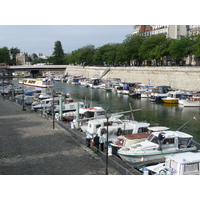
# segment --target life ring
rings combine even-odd
[[[166,175],[167,174],[166,170],[160,170],[159,173],[159,175]]]
[[[104,127],[101,131],[101,134],[103,134],[107,133],[107,131]]]
[[[117,132],[117,136],[123,135],[122,134],[123,132],[121,128],[118,128]]]

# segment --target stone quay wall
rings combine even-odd
[[[148,66],[144,67],[109,67],[110,71],[102,79],[113,78],[121,78],[122,81],[127,82],[139,82],[148,85],[156,86],[161,85],[170,85],[174,89],[178,89],[191,91],[200,91],[200,67],[162,67],[164,66],[156,67],[151,67]],[[78,76],[82,75],[87,78],[98,77],[108,68],[106,67],[80,66],[76,66],[68,65],[64,73],[74,76]]]

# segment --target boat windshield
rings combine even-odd
[[[148,135],[150,136],[146,139],[149,141],[151,141],[154,136],[152,133],[151,135]]]
[[[156,136],[153,134],[152,134],[146,139],[149,141],[157,144],[158,143],[157,140],[157,136]]]

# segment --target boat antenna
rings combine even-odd
[[[192,119],[197,120],[196,117],[194,117],[190,119],[179,128],[175,131],[178,131],[191,121]]]

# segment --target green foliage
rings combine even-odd
[[[189,38],[191,37],[183,37],[179,40],[173,40],[172,44],[170,46],[169,51],[171,55],[171,57],[175,59],[177,63],[178,64],[181,60],[182,62],[183,58],[191,54],[193,51],[191,47],[193,43],[191,39]]]
[[[56,41],[55,43],[53,55],[54,55],[54,60],[53,58],[54,62],[53,63],[57,65],[59,65],[63,64],[64,58],[64,53],[61,42],[60,41]]]
[[[196,59],[200,57],[200,35],[182,37],[181,39],[175,40],[167,38],[164,34],[154,35],[149,37],[145,37],[139,34],[135,35],[130,34],[126,36],[126,37],[122,43],[109,43],[99,47],[95,48],[92,44],[84,46],[83,47],[66,54],[64,52],[60,41],[56,41],[54,48],[53,55],[46,60],[41,59],[39,60],[33,61],[33,64],[38,63],[52,63],[56,65],[66,64],[91,65],[97,65],[101,66],[106,65],[116,66],[121,65],[130,65],[130,61],[135,60],[137,65],[141,65],[143,61],[147,61],[149,66],[154,59],[158,65],[163,64],[164,58],[167,60],[172,58],[174,60],[179,64],[183,59],[189,55],[194,55]],[[17,48],[11,48],[10,50],[6,47],[2,47],[0,50],[0,62],[9,63],[16,63],[16,55],[21,51]]]
[[[123,41],[124,49],[124,56],[129,63],[132,60],[136,60],[140,61],[141,60],[141,56],[139,54],[139,50],[145,39],[145,37],[141,35],[129,35],[125,37],[127,38]]]
[[[9,49],[7,47],[4,47],[0,48],[0,63],[10,63],[11,62],[10,58]]]
[[[20,49],[16,48],[18,47],[13,48],[13,46],[10,50],[11,60],[12,63],[16,63],[16,56],[19,52],[20,54]]]
[[[169,55],[168,50],[170,44],[170,40],[165,38],[167,37],[163,34],[158,34],[160,35],[155,35],[145,38],[145,39],[139,49],[139,55],[142,61],[143,60],[158,60],[165,56]]]
[[[194,37],[193,49],[195,57],[200,57],[200,35],[197,35],[195,39]]]

